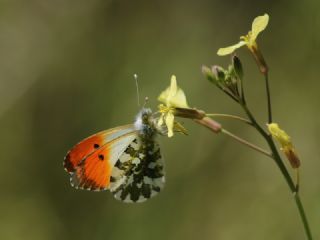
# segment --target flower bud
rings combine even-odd
[[[210,68],[206,66],[203,65],[202,68],[202,72],[209,81],[215,84],[216,84],[217,80],[213,74]]]
[[[290,136],[283,130],[279,127],[279,125],[275,123],[270,123],[272,124],[267,124],[268,129],[272,136],[273,137],[279,142],[281,146],[280,150],[285,154],[293,169],[294,168],[299,168],[300,164],[300,160],[296,152],[295,148],[292,143],[291,140]]]
[[[193,121],[195,121],[202,125],[206,127],[215,133],[220,133],[222,129],[222,128],[221,124],[208,117],[204,117],[204,118],[200,120],[196,119]]]
[[[286,156],[292,167],[293,168],[295,169],[300,167],[301,163],[299,158],[294,149],[295,148],[286,147],[288,148],[283,148],[282,150]]]
[[[232,60],[232,66],[233,64],[234,71],[238,77],[239,78],[242,80],[243,76],[243,70],[241,62],[239,58],[235,55],[233,55]]]
[[[212,68],[212,72],[214,77],[220,82],[224,82],[225,78],[225,72],[223,68],[219,66],[215,65]]]

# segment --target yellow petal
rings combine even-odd
[[[269,15],[267,14],[262,15],[264,16],[259,16],[255,18],[252,24],[251,37],[251,41],[255,41],[255,40],[259,34],[261,32],[267,27],[269,20]]]
[[[274,123],[270,123],[272,124],[267,124],[268,129],[272,136],[280,143],[283,148],[287,147],[291,147],[292,145],[290,137],[287,133],[280,128],[278,124]]]
[[[174,96],[177,90],[177,86],[176,79],[175,75],[172,75],[171,80],[170,86],[165,90],[162,92],[158,98],[159,101],[165,103],[168,107],[168,103],[170,99]]]
[[[170,87],[169,87],[161,93],[158,98],[158,102],[159,101],[166,104],[167,97],[169,96]]]
[[[228,55],[232,53],[237,49],[247,44],[246,43],[245,41],[240,41],[240,42],[234,45],[228,47],[222,48],[219,49],[217,53],[217,55],[222,56]]]
[[[178,89],[176,80],[176,76],[174,75],[172,75],[171,79],[171,83],[169,89],[167,100],[167,105],[168,105],[170,101],[176,94]]]
[[[172,137],[173,135],[174,119],[174,115],[172,113],[168,113],[166,116],[165,121],[168,131],[168,137]]]
[[[187,103],[186,97],[182,89],[179,88],[177,92],[176,91],[176,95],[169,100],[168,104],[173,107],[185,108],[189,108],[188,104]]]
[[[158,122],[157,123],[158,127],[162,126],[163,124],[164,113],[163,112],[159,118]]]
[[[167,107],[173,107],[188,108],[186,97],[182,89],[177,86],[176,77],[173,75],[171,78],[171,83],[169,87],[164,91],[162,92],[158,98],[159,101],[165,103]]]

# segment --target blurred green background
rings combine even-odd
[[[62,161],[68,149],[85,137],[100,130],[132,122],[138,110],[133,74],[138,73],[141,97],[150,97],[149,106],[156,110],[158,94],[169,84],[171,74],[176,74],[178,83],[186,92],[190,105],[211,112],[243,115],[239,107],[207,81],[201,74],[201,65],[220,64],[224,66],[229,62],[229,57],[219,57],[215,54],[218,48],[237,42],[239,36],[247,33],[254,17],[267,12],[270,16],[269,26],[259,37],[258,41],[269,65],[274,118],[292,137],[302,160],[301,175],[301,193],[315,238],[320,239],[320,163],[319,96],[320,5],[318,1],[212,1],[102,0],[53,1],[45,0],[0,0],[0,124],[1,128],[0,143],[0,184],[2,191],[0,199],[0,239],[91,239],[130,240],[159,239],[305,239],[304,231],[291,195],[280,172],[271,160],[242,146],[223,135],[216,135],[188,121],[184,121],[190,133],[187,137],[179,135],[171,139],[161,138],[162,152],[166,161],[167,182],[164,191],[155,198],[142,204],[126,204],[116,201],[109,192],[77,191],[70,186],[68,174],[63,170]],[[248,103],[263,125],[266,120],[264,83],[249,52],[242,48],[238,53],[244,64]],[[256,132],[240,123],[223,119],[223,127],[262,146],[267,147]]]

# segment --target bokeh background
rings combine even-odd
[[[218,48],[234,43],[249,30],[253,18],[266,12],[270,14],[270,24],[258,40],[269,65],[274,117],[291,135],[302,159],[301,175],[301,193],[315,238],[320,239],[320,129],[319,96],[320,5],[319,1],[236,1],[200,0],[196,1],[120,0],[65,1],[33,0],[0,0],[0,7],[0,178],[0,239],[78,239],[142,240],[147,239],[305,239],[304,231],[291,195],[280,172],[271,160],[242,146],[223,135],[215,135],[192,122],[184,121],[189,133],[188,137],[177,135],[173,139],[161,138],[162,151],[166,161],[167,182],[164,191],[157,197],[142,204],[126,204],[116,201],[109,192],[77,191],[70,186],[68,174],[63,170],[62,161],[67,150],[83,138],[100,130],[132,122],[138,110],[133,73],[139,74],[140,98],[149,97],[149,106],[156,110],[158,94],[169,84],[171,74],[176,74],[179,84],[186,92],[190,105],[214,113],[232,113],[244,116],[239,107],[207,81],[201,74],[201,65],[219,64],[225,66],[230,58],[215,55]],[[248,51],[241,49],[238,53],[244,64],[248,104],[263,125],[266,121],[264,83]],[[227,120],[220,120],[225,128],[264,147],[265,143],[256,132],[240,123]]]

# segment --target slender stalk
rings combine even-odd
[[[252,125],[251,121],[247,119],[243,118],[239,116],[228,114],[219,114],[213,113],[215,114],[206,114],[206,116],[215,118],[216,117],[228,118],[232,119],[239,120],[246,123],[250,125]]]
[[[282,161],[277,150],[273,141],[270,136],[268,136],[269,140],[267,140],[268,143],[273,153],[274,159],[279,168],[283,175],[292,193],[293,193],[296,204],[303,224],[308,240],[312,240],[313,239],[306,215],[304,209],[303,205],[299,196],[297,185],[295,185],[285,166]]]
[[[249,142],[237,136],[230,132],[225,129],[222,128],[221,131],[223,133],[237,141],[244,145],[245,145],[256,151],[261,153],[271,158],[272,158],[272,154],[269,152]]]
[[[246,101],[244,89],[244,82],[243,84],[244,80],[242,78],[239,82],[241,89],[241,100],[245,105],[246,103]]]
[[[312,236],[310,228],[308,222],[307,218],[304,211],[303,205],[300,198],[299,194],[298,193],[294,195],[295,201],[300,213],[301,217],[306,233],[308,239],[311,240],[313,239]]]
[[[296,183],[295,181],[296,187],[296,192],[299,192],[300,182],[300,177],[299,168],[296,168]]]
[[[242,144],[247,146],[254,150],[267,156],[271,158],[273,157],[271,153],[272,152],[269,152],[243,139],[236,135],[221,127],[222,126],[210,118],[208,117],[206,117],[200,120],[198,119],[194,119],[194,121],[203,126],[207,128],[216,133],[220,133],[221,132],[239,142]]]
[[[215,84],[219,89],[225,93],[235,101],[235,102],[239,103],[239,100],[229,92],[226,88],[221,86],[222,85],[216,84]]]
[[[250,119],[254,126],[264,138],[268,144],[272,153],[273,158],[275,161],[286,181],[294,197],[296,205],[298,209],[307,237],[308,240],[312,240],[313,239],[306,215],[304,209],[303,205],[299,196],[296,186],[282,160],[271,136],[264,131],[262,127],[258,124],[254,117],[246,105],[242,104],[241,105],[247,114],[249,119]]]
[[[239,100],[232,94],[226,89],[225,88],[221,88],[223,92],[224,92],[229,96],[236,102],[239,103]]]
[[[268,123],[272,123],[272,116],[271,101],[270,89],[269,84],[269,80],[268,73],[267,71],[264,75],[265,77],[266,91],[267,95],[267,99],[268,113]]]

